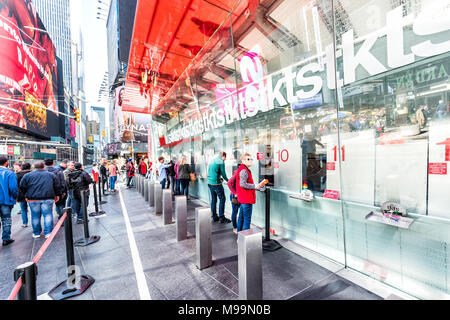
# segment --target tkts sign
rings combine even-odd
[[[283,106],[314,97],[322,91],[325,77],[328,90],[336,89],[333,45],[327,45],[324,60],[323,54],[307,59],[320,61],[309,63],[302,61],[269,75],[264,75],[264,69],[259,55],[254,52],[247,53],[240,61],[240,69],[243,86],[237,90],[227,85],[220,87],[221,95],[216,89],[217,109],[203,113],[199,119],[189,121],[181,127],[171,130],[166,136],[166,142],[171,143],[244,119],[253,117],[260,112],[267,112],[278,106]],[[342,34],[342,45],[336,52],[336,57],[343,70],[342,77],[338,72],[337,87],[347,85],[363,78],[373,76],[414,62],[421,59],[450,51],[450,0],[427,2],[422,12],[415,17],[411,15],[403,17],[403,6],[398,7],[386,14],[386,26],[364,37],[364,39],[355,41],[353,28]]]

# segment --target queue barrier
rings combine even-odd
[[[84,293],[89,286],[93,284],[95,280],[91,276],[85,275],[78,276],[74,258],[72,224],[72,208],[65,208],[63,214],[54,228],[52,232],[32,260],[16,267],[14,271],[14,280],[16,283],[9,296],[8,300],[37,300],[37,290],[36,283],[38,272],[37,264],[53,240],[55,236],[60,229],[64,222],[65,233],[66,253],[68,272],[68,279],[55,287],[49,292],[49,296],[56,300],[64,299]]]
[[[83,214],[84,236],[85,237],[80,239],[75,242],[75,246],[86,246],[97,242],[100,240],[100,236],[95,235],[91,236],[89,233],[88,221],[87,206],[87,201],[86,199],[88,190],[84,190],[82,191],[81,192],[81,197]]]
[[[102,210],[99,210],[98,206],[99,202],[97,193],[96,182],[94,181],[93,189],[94,197],[94,202],[95,212],[90,213],[89,216],[97,216],[101,215],[106,214],[106,212]],[[101,200],[100,201],[101,203]]]

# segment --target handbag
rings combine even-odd
[[[240,204],[237,199],[237,197],[233,197],[231,201],[234,205],[240,205]]]

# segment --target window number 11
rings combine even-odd
[[[345,146],[342,146],[341,149],[342,157],[342,161],[345,161]],[[332,149],[334,152],[334,161],[337,161],[337,146],[336,146],[333,148]]]

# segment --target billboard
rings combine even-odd
[[[151,116],[147,114],[138,113],[132,112],[128,112],[122,111],[123,97],[125,86],[117,87],[114,93],[114,114],[115,122],[116,140],[123,142],[129,142],[132,140],[147,143],[148,131],[151,126]]]
[[[30,0],[0,0],[0,55],[0,123],[20,128],[44,137],[59,136],[58,103],[58,75],[55,48],[43,24]]]

